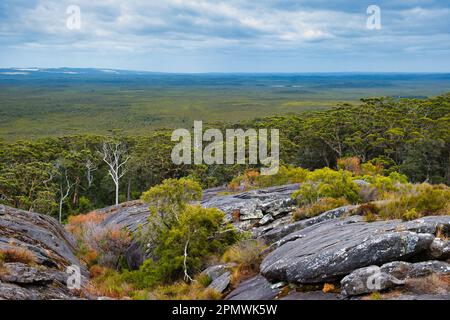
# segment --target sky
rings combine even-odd
[[[450,4],[448,0],[259,0],[40,0],[0,0],[0,67],[43,67],[87,67],[165,72],[401,72],[450,72]],[[367,9],[373,4],[381,10],[379,16]],[[380,21],[379,29],[373,29],[373,21]]]

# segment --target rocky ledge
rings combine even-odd
[[[342,219],[334,219],[322,222],[290,234],[280,240],[283,244],[271,252],[263,261],[261,267],[261,274],[271,281],[283,281],[306,284],[336,281],[356,269],[374,264],[379,265],[392,261],[418,259],[432,254],[431,246],[434,242],[437,231],[446,232],[450,229],[450,216],[427,217],[406,223],[398,220],[367,223],[359,216],[352,216]]]
[[[54,219],[48,216],[11,208],[0,204],[0,253],[3,257],[0,262],[0,299],[77,299],[84,296],[84,289],[72,291],[68,289],[67,282],[69,275],[66,271],[67,267],[74,265],[80,267],[82,283],[85,279],[86,271],[75,255],[76,243],[72,236]]]

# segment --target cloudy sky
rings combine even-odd
[[[447,0],[271,0],[40,0],[0,0],[0,67],[93,67],[170,72],[312,72],[377,71],[407,72],[411,71],[450,72],[450,4]],[[368,5],[377,5],[381,10],[381,30],[367,28]],[[76,18],[67,7],[72,5],[79,6],[81,25],[77,29]]]

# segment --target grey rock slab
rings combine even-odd
[[[229,285],[231,281],[231,273],[227,271],[221,275],[212,281],[212,282],[208,287],[208,288],[213,289],[218,292],[221,293],[222,293],[226,290]]]
[[[350,296],[354,296],[359,295],[386,290],[404,284],[404,281],[398,279],[387,273],[381,271],[379,266],[370,266],[369,267],[361,268],[354,271],[345,277],[341,281],[341,293],[343,297]]]
[[[49,216],[12,208],[0,204],[0,250],[14,250],[25,249],[30,251],[35,258],[35,262],[28,264],[12,261],[3,263],[0,273],[0,299],[78,299],[79,294],[68,289],[66,284],[67,280],[66,268],[73,265],[80,267],[81,275],[81,291],[85,293],[86,277],[88,273],[84,265],[79,261],[75,255],[77,248],[74,238],[53,218]]]
[[[285,237],[291,241],[286,241],[266,256],[261,265],[261,273],[270,281],[286,281],[294,283],[318,283],[338,280],[356,269],[372,265],[380,265],[391,261],[408,259],[427,250],[434,239],[433,234],[409,232],[406,224],[398,220],[374,222],[370,223],[358,221],[358,217],[349,217],[344,219],[334,219],[322,222],[293,233]],[[419,224],[423,226],[428,223],[435,224],[435,219],[427,219]],[[427,227],[424,231],[434,231]],[[414,230],[420,230],[413,226]],[[446,221],[450,222],[450,217]]]
[[[289,185],[279,186],[249,191],[237,194],[221,196],[215,196],[202,200],[201,204],[203,207],[210,208],[212,207],[217,208],[223,211],[230,222],[232,221],[231,215],[234,211],[238,210],[244,218],[252,215],[252,219],[260,219],[265,214],[271,213],[277,215],[290,212],[292,208],[293,201],[291,198],[292,193],[299,189],[299,184],[293,184]]]
[[[430,247],[430,255],[432,258],[444,260],[450,259],[450,241],[446,240],[443,240],[439,238],[435,238],[433,242]]]
[[[226,300],[271,300],[275,298],[279,293],[279,289],[275,288],[272,288],[272,283],[268,282],[263,276],[259,275],[251,278],[244,281],[237,286],[226,298]]]
[[[209,267],[203,271],[201,272],[204,274],[205,274],[213,281],[228,271],[228,266],[224,264],[220,264],[222,265],[214,265]]]
[[[265,225],[269,223],[274,221],[274,219],[272,215],[271,214],[268,214],[264,215],[258,223],[260,225]]]
[[[263,230],[257,237],[261,238],[268,244],[273,243],[294,232],[324,221],[338,218],[348,214],[358,206],[345,206],[328,211],[321,214],[315,217],[280,226],[270,229]]]
[[[341,294],[344,296],[355,296],[393,288],[400,285],[404,285],[406,280],[409,279],[425,277],[433,274],[450,275],[450,264],[442,261],[428,261],[415,263],[411,263],[400,261],[395,261],[382,265],[381,267],[373,266],[362,268],[355,270],[341,280]]]

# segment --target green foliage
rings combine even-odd
[[[384,219],[401,219],[410,220],[429,215],[446,215],[450,214],[450,188],[444,185],[432,185],[424,183],[425,184],[413,185],[408,184],[403,186],[397,191],[386,196],[386,201],[385,201],[379,205],[379,215]]]
[[[179,179],[170,179],[164,180],[162,184],[153,187],[142,194],[142,200],[149,204],[150,215],[149,215],[147,231],[144,236],[147,238],[143,242],[154,242],[163,233],[171,228],[180,221],[180,216],[187,207],[190,202],[200,200],[202,196],[202,189],[197,182],[186,178]]]
[[[301,205],[309,205],[315,203],[322,198],[344,198],[351,203],[357,203],[360,199],[358,193],[359,189],[358,185],[353,181],[353,177],[350,172],[342,170],[336,171],[329,168],[323,168],[311,172],[307,174],[305,182],[301,184],[299,190],[293,193],[292,197],[298,201]]]
[[[408,178],[404,175],[400,174],[396,172],[391,172],[388,176],[380,175],[381,174],[359,176],[355,178],[358,179],[363,180],[370,183],[371,187],[376,189],[380,198],[387,192],[396,191],[402,184],[406,184],[408,182]]]
[[[16,163],[3,169],[0,174],[0,202],[21,209],[49,213],[53,212],[57,206],[54,197],[56,190],[55,184],[50,181],[51,177],[54,173],[54,168],[49,164],[35,161],[28,163]]]
[[[156,243],[154,251],[155,258],[146,260],[139,270],[134,272],[130,273],[131,280],[139,286],[146,287],[153,287],[160,283],[169,283],[178,279],[183,278],[186,264],[186,270],[190,276],[199,272],[204,265],[206,259],[211,256],[220,254],[230,245],[237,241],[239,237],[234,228],[228,225],[224,226],[222,225],[224,214],[220,210],[212,208],[206,209],[199,206],[186,205],[178,217],[166,231],[160,233],[154,241]]]
[[[202,189],[197,182],[186,178],[180,179],[167,179],[160,185],[154,187],[143,194],[142,199],[150,204],[150,213],[148,225],[141,232],[139,238],[142,244],[151,246],[153,250],[153,258],[146,260],[139,270],[129,274],[130,279],[139,286],[146,287],[153,287],[160,283],[174,281],[184,277],[196,274],[204,264],[205,259],[214,255],[220,254],[230,245],[237,241],[239,237],[235,229],[230,225],[223,225],[224,212],[214,208],[203,208],[198,205],[191,205],[190,202],[201,199]]]
[[[81,213],[86,213],[91,211],[94,209],[93,205],[89,199],[89,198],[85,196],[81,196],[78,201],[78,204],[77,211]]]

